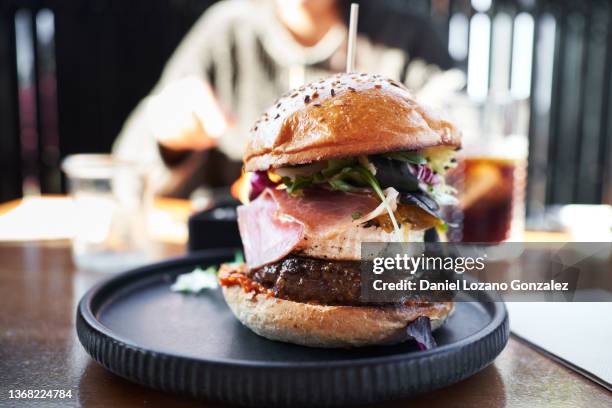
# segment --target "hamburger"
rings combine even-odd
[[[240,322],[259,335],[274,340],[315,347],[352,347],[398,343],[414,337],[425,346],[433,342],[429,332],[441,326],[453,309],[453,303],[407,300],[390,304],[367,303],[361,300],[361,242],[423,242],[425,231],[434,228],[441,232],[446,228],[439,209],[454,202],[453,191],[444,181],[444,174],[455,165],[454,153],[460,146],[460,133],[450,121],[420,104],[402,84],[378,75],[351,73],[337,75],[302,87],[283,96],[254,124],[244,158],[241,197],[244,204],[238,207],[238,221],[246,263],[221,265],[219,279],[227,305]]]

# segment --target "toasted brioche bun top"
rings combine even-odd
[[[416,150],[436,146],[447,146],[460,147],[461,134],[452,123],[434,111],[427,109],[418,103],[408,89],[398,82],[376,75],[361,73],[342,73],[302,87],[283,96],[256,122],[252,129],[252,135],[244,157],[245,168],[248,172],[331,159],[396,151]]]

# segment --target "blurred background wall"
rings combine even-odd
[[[148,93],[158,78],[165,62],[189,28],[213,1],[195,0],[1,0],[0,5],[0,202],[34,192],[59,193],[63,188],[59,165],[64,156],[80,152],[108,152],[125,119],[140,99]],[[530,111],[529,136],[530,143],[527,199],[528,211],[535,212],[550,204],[579,203],[612,203],[612,85],[611,79],[612,59],[612,1],[606,0],[362,0],[361,20],[367,19],[368,7],[388,7],[399,13],[417,13],[431,18],[457,63],[468,75],[467,93],[474,100],[484,100],[491,90],[506,89],[516,98],[529,98]],[[362,23],[361,29],[377,29]]]

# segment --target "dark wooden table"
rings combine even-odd
[[[122,407],[142,406],[151,407],[184,407],[213,405],[185,399],[139,386],[110,373],[89,358],[78,341],[75,330],[75,314],[77,303],[87,289],[107,275],[77,270],[72,262],[68,241],[50,241],[52,242],[0,244],[0,406],[51,406]],[[605,389],[568,369],[515,338],[511,338],[507,347],[493,364],[478,374],[460,383],[413,399],[386,403],[387,407],[592,407],[612,407],[612,395]],[[72,391],[72,398],[63,400],[25,401],[9,400],[9,390],[24,390],[29,389],[59,389]],[[160,257],[178,256],[184,252],[183,237],[167,239],[165,244],[155,244],[154,252]],[[186,218],[190,210],[186,204],[169,201],[160,206],[178,219]],[[17,203],[0,205],[0,214],[14,207]]]
[[[202,404],[145,388],[131,383],[108,372],[88,357],[78,341],[74,328],[75,308],[84,291],[104,275],[75,270],[67,243],[51,244],[0,244],[0,406],[21,406],[18,401],[8,399],[8,391],[12,389],[63,389],[72,391],[72,400],[44,400],[44,406],[124,407],[128,406],[167,407],[203,406]],[[435,407],[599,407],[612,407],[612,397],[606,390],[548,358],[512,337],[507,347],[493,364],[468,380],[414,399],[387,403],[388,407],[412,406]],[[174,245],[162,245],[158,253],[168,256],[181,254],[183,247]]]

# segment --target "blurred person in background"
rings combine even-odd
[[[185,198],[201,186],[208,190],[230,185],[240,174],[242,157],[251,126],[267,106],[288,90],[344,70],[345,66],[349,1],[331,0],[225,0],[211,6],[195,24],[168,62],[156,87],[138,106],[128,119],[114,147],[114,153],[118,158],[142,163],[151,167],[150,177],[153,189],[157,194]],[[356,71],[375,72],[405,83],[409,88],[426,96],[440,96],[442,90],[451,91],[463,85],[463,77],[458,70],[448,71],[453,65],[444,45],[428,22],[415,16],[380,9],[378,1],[362,2],[356,58]]]

